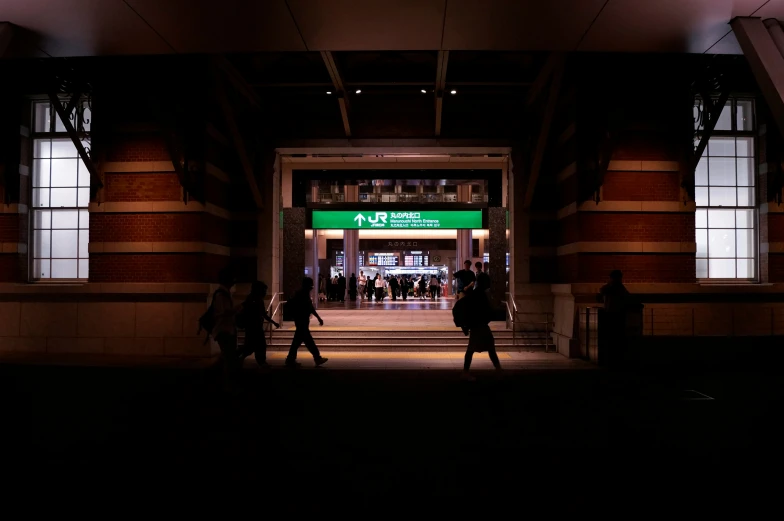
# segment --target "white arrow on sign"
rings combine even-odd
[[[366,219],[360,212],[354,219],[358,224],[359,228],[360,227],[362,226],[362,222]]]

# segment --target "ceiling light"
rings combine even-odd
[[[421,89],[421,93],[426,94],[427,91],[425,89]]]
[[[452,90],[451,89],[450,94],[454,95],[458,92],[456,90]]]
[[[362,93],[361,92],[361,89],[357,89],[355,93],[358,94]]]
[[[327,95],[331,95],[333,93],[331,91],[327,91],[326,93]]]

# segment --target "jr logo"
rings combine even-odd
[[[368,222],[375,224],[379,222],[379,220],[384,224],[388,223],[387,222],[387,212],[376,212],[375,214],[375,218],[371,217],[368,217]]]

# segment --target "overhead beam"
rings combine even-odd
[[[351,132],[349,120],[349,104],[346,96],[345,87],[333,56],[330,51],[321,51],[321,55],[331,79],[335,92],[337,96],[343,124],[346,137],[351,137]]]
[[[526,108],[530,107],[544,89],[552,73],[559,65],[562,61],[562,57],[557,53],[551,53],[530,88],[525,103]]]
[[[241,94],[245,97],[248,102],[257,110],[261,110],[261,101],[258,95],[255,91],[245,80],[236,68],[224,56],[213,56],[213,64],[219,69],[224,72],[227,78],[237,90]]]
[[[540,173],[542,163],[549,136],[553,118],[557,105],[558,98],[564,71],[564,57],[560,54],[555,57],[554,67],[548,96],[542,121],[536,143],[529,172],[528,183],[523,203],[523,208],[526,209],[530,208]]]
[[[213,81],[217,97],[236,152],[239,158],[244,175],[257,208],[260,209],[263,207],[263,200],[254,174],[254,170],[246,149],[245,144],[236,119],[236,116],[228,98],[223,81],[215,71],[213,71]]]
[[[778,48],[772,36],[760,18],[752,18],[739,17],[732,20],[730,24],[775,120],[780,132],[784,135],[784,57]]]
[[[443,97],[446,86],[446,77],[449,55],[449,51],[439,51],[438,54],[436,78],[434,91],[435,93],[435,135],[436,137],[440,136],[442,127]]]

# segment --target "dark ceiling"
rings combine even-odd
[[[358,0],[3,0],[0,19],[16,25],[34,37],[33,55],[59,57],[108,55],[309,51],[508,50],[521,51],[662,52],[740,54],[740,48],[727,23],[737,15],[784,19],[784,0]]]

